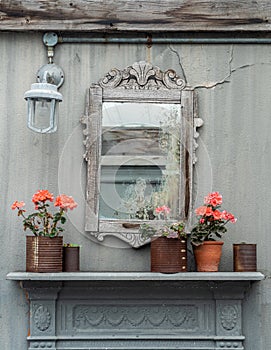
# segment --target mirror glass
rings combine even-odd
[[[100,201],[99,215],[100,219],[117,220],[142,220],[165,219],[165,212],[159,212],[159,208],[165,206],[170,209],[166,211],[169,219],[175,219],[179,210],[178,206],[180,170],[180,145],[181,115],[180,104],[135,103],[108,102],[103,103],[102,120],[101,180],[100,187]]]

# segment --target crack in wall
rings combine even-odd
[[[233,73],[246,68],[251,67],[256,65],[255,63],[251,64],[246,64],[239,66],[235,68],[232,68],[232,63],[234,55],[234,45],[231,45],[230,55],[228,64],[229,68],[229,73],[222,79],[218,81],[206,83],[198,84],[200,85],[189,86],[185,87],[189,90],[204,89],[210,89],[223,84],[230,83],[230,79]],[[187,82],[186,76],[181,62],[181,58],[180,55],[177,50],[176,50],[171,46],[169,44],[169,48],[171,52],[175,53],[178,59],[179,65],[181,69],[182,74],[186,82]],[[263,64],[265,63],[260,63]]]
[[[182,75],[183,79],[184,77],[185,82],[187,82],[187,80],[184,69],[183,68],[181,61],[181,58],[177,50],[176,50],[170,45],[169,44],[169,48],[171,52],[175,53],[178,59],[178,62],[181,69]]]
[[[188,88],[192,90],[199,89],[210,89],[215,87],[219,85],[222,85],[226,83],[230,83],[230,79],[233,73],[234,73],[239,70],[250,67],[256,65],[254,64],[248,64],[246,65],[240,66],[230,70],[229,74],[221,80],[216,82],[212,82],[200,85],[190,87]]]

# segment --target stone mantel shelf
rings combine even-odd
[[[244,350],[245,334],[243,334],[243,304],[247,302],[245,298],[252,284],[265,278],[261,272],[187,272],[172,274],[145,272],[71,272],[49,273],[10,272],[6,275],[7,280],[19,282],[29,302],[29,333],[27,338],[29,345],[28,350],[41,349],[60,350],[83,349],[81,350],[114,349],[140,350],[155,349],[161,350],[174,349],[200,350],[209,349],[226,349]]]
[[[8,280],[21,281],[259,281],[264,279],[266,277],[260,272],[192,272],[168,274],[145,272],[71,272],[49,273],[40,273],[18,272],[9,272],[6,277]]]

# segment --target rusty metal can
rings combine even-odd
[[[54,237],[54,238],[39,236],[26,236],[26,272],[62,272],[62,261],[63,241],[63,237]]]
[[[183,238],[176,238],[158,237],[151,240],[151,272],[172,273],[183,272],[187,272],[187,240]]]
[[[235,272],[253,272],[257,271],[257,249],[256,244],[250,244],[242,243],[240,244],[233,244],[233,267]]]
[[[80,247],[65,247],[64,245],[63,252],[63,271],[66,272],[76,272],[80,271]]]

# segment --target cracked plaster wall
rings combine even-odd
[[[270,111],[271,71],[271,46],[264,45],[159,45],[148,48],[142,45],[94,45],[82,44],[60,45],[56,48],[55,61],[65,71],[65,82],[61,89],[64,99],[60,107],[60,119],[58,133],[50,135],[39,135],[28,130],[26,126],[26,104],[22,96],[34,81],[36,72],[40,66],[46,63],[46,53],[40,34],[0,33],[0,108],[1,112],[0,127],[0,161],[1,181],[0,202],[1,242],[4,248],[0,256],[0,299],[1,303],[0,318],[0,350],[26,350],[27,320],[28,306],[23,293],[15,282],[5,281],[6,272],[25,269],[25,240],[21,223],[9,207],[14,200],[24,200],[29,209],[32,195],[38,188],[46,188],[54,193],[65,192],[74,196],[80,206],[70,215],[65,234],[65,240],[82,244],[81,266],[84,270],[149,271],[149,246],[138,250],[128,249],[124,243],[108,238],[103,246],[84,234],[84,174],[85,166],[82,156],[84,152],[82,130],[79,120],[84,111],[84,103],[86,90],[90,84],[97,81],[113,67],[123,68],[138,60],[148,60],[162,69],[172,68],[185,77],[189,86],[197,91],[199,102],[199,115],[205,122],[200,131],[198,154],[198,162],[195,169],[195,204],[201,204],[203,196],[210,190],[219,190],[224,196],[225,208],[233,212],[238,218],[236,225],[229,226],[225,239],[221,268],[225,271],[232,270],[232,244],[244,241],[258,244],[258,269],[270,276],[271,257],[269,253],[270,239],[270,179],[271,165],[269,160],[271,152],[270,137],[271,124]],[[248,294],[245,306],[245,333],[248,339],[246,350],[271,349],[271,341],[269,331],[271,309],[270,282],[269,278]]]

